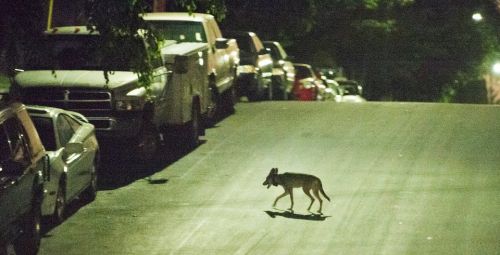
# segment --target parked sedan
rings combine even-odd
[[[311,66],[307,64],[294,63],[295,71],[295,80],[293,89],[293,93],[296,100],[305,101],[313,101],[318,99],[322,100],[323,98],[326,87],[322,80],[316,75]]]
[[[344,80],[340,79],[342,80],[337,80],[339,87],[342,91],[343,96],[341,101],[344,102],[352,102],[357,103],[362,102],[366,102],[366,99],[362,97],[362,87],[357,81],[351,80]]]
[[[272,79],[273,63],[270,55],[263,45],[259,37],[254,32],[230,31],[225,34],[231,38],[235,38],[239,47],[240,59],[239,65],[237,69],[238,94],[242,96],[246,96],[251,101],[255,101],[265,99],[269,99],[269,89],[271,85]]]
[[[42,205],[42,215],[47,216],[51,216],[55,222],[61,222],[64,218],[66,205],[73,200],[79,197],[91,202],[95,199],[97,190],[97,168],[99,157],[99,146],[95,134],[94,126],[82,115],[78,113],[55,108],[38,106],[28,106],[28,111],[35,125],[50,158],[50,165],[49,180],[45,185],[45,190]]]

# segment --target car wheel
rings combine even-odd
[[[14,241],[14,248],[17,254],[24,254],[33,255],[37,254],[40,244],[41,220],[41,210],[39,202],[34,202],[32,210],[27,214],[23,222],[23,233],[18,239]]]
[[[52,218],[55,223],[59,223],[63,222],[65,217],[66,201],[66,195],[64,182],[61,182],[58,187],[56,198],[54,213]]]
[[[91,179],[89,185],[82,195],[83,200],[87,202],[91,202],[95,200],[97,193],[97,167],[95,161],[90,170]]]
[[[137,139],[135,147],[137,156],[140,161],[146,162],[153,161],[156,157],[160,146],[159,135],[153,123],[145,122],[141,130]]]
[[[210,76],[209,81],[209,89],[210,93],[209,98],[209,104],[207,114],[207,126],[212,126],[215,124],[219,110],[219,108],[220,96],[215,83],[215,78]]]

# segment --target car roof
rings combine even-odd
[[[308,64],[300,63],[293,63],[294,66],[303,67],[308,68],[312,68],[312,66]]]
[[[251,31],[247,31],[231,30],[227,30],[229,31],[225,31],[225,34],[232,36],[240,36],[240,37],[244,36],[251,37],[255,37],[256,35],[257,34]]]
[[[265,45],[275,45],[275,46],[279,45],[279,42],[275,41],[263,41],[261,42]]]
[[[209,14],[198,13],[178,12],[156,12],[154,13],[146,13],[142,14],[142,18],[145,20],[170,20],[191,21],[195,21],[200,22],[211,19],[214,19],[214,16]]]

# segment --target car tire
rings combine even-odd
[[[14,241],[14,248],[17,254],[22,254],[33,255],[37,254],[40,245],[41,227],[41,205],[39,201],[34,202],[31,210],[26,216],[22,223],[23,231],[22,235]]]
[[[209,76],[209,104],[207,113],[206,118],[206,125],[208,126],[212,126],[216,123],[219,111],[220,111],[220,95],[217,89],[215,81],[215,77],[211,76],[210,78]]]
[[[97,195],[97,188],[98,190],[97,183],[98,182],[97,175],[98,177],[97,170],[97,166],[96,162],[94,162],[91,169],[90,170],[91,179],[89,185],[83,192],[81,196],[82,199],[86,202],[90,202],[94,201]]]
[[[57,224],[58,224],[64,221],[65,217],[66,203],[67,202],[66,197],[66,191],[65,193],[66,188],[64,183],[65,182],[61,181],[58,187],[56,198],[55,206],[53,215],[52,216],[52,221]]]

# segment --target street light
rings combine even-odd
[[[472,19],[476,22],[479,22],[483,20],[483,17],[481,13],[477,12],[472,15]]]
[[[492,73],[495,75],[500,75],[500,62],[496,62],[493,66],[492,69]]]

